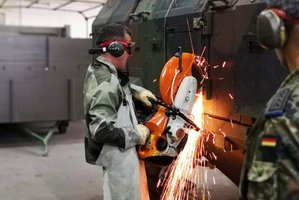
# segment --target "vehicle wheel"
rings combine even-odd
[[[59,134],[63,134],[67,132],[67,130],[69,123],[68,121],[58,121],[60,122],[56,122],[58,123],[57,128],[58,128],[58,132]]]

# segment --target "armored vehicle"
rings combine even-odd
[[[243,154],[246,131],[252,124],[272,94],[286,75],[287,71],[281,67],[273,51],[267,51],[261,48],[256,38],[255,29],[257,14],[266,7],[266,0],[140,0],[108,0],[106,4],[95,19],[92,29],[94,34],[106,23],[115,22],[123,22],[128,24],[132,30],[133,39],[137,43],[134,55],[129,63],[129,73],[133,80],[151,90],[159,97],[159,77],[162,69],[167,60],[175,54],[180,45],[183,52],[190,52],[198,55],[202,55],[207,59],[209,66],[207,71],[208,76],[201,86],[204,90],[205,130],[211,134],[206,141],[207,158],[213,163],[236,184],[238,184],[243,160]],[[210,154],[217,154],[217,159]],[[96,46],[94,39],[92,46]]]

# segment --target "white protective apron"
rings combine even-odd
[[[130,148],[125,150],[120,150],[119,147],[107,145],[105,144],[97,161],[103,168],[103,186],[104,200],[149,200],[147,186],[147,182],[146,178],[144,165],[143,161],[139,161],[138,155],[135,147]],[[132,127],[138,123],[135,114],[132,102],[132,94],[127,86],[124,90],[126,94],[127,105],[125,107],[122,102],[118,112],[117,119],[114,126],[119,128],[124,127]],[[142,177],[140,177],[140,171]]]

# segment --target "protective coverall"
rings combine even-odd
[[[298,183],[299,179],[299,69],[289,75],[281,85],[274,96],[270,100],[263,115],[262,114],[253,127],[248,131],[246,145],[246,154],[241,176],[240,185],[240,194],[241,199],[268,200],[286,199],[287,191],[288,186],[294,182]]]
[[[144,88],[128,83],[128,76],[125,76],[106,60],[100,56],[94,63],[89,66],[86,77],[84,87],[84,108],[87,126],[87,133],[85,139],[85,153],[87,162],[93,164],[98,165],[103,167],[103,181],[104,199],[123,200],[140,200],[140,190],[139,161],[135,146],[139,141],[138,131],[135,126],[138,123],[136,118],[134,106],[132,99],[132,93],[141,92]]]

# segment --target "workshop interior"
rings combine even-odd
[[[84,153],[85,119],[83,107],[83,88],[87,67],[97,59],[97,33],[108,23],[125,23],[130,29],[134,43],[134,51],[128,63],[127,70],[131,82],[152,91],[157,98],[152,109],[146,109],[136,103],[137,117],[150,131],[150,135],[145,145],[138,146],[136,150],[139,158],[153,164],[156,169],[147,168],[149,192],[153,193],[151,199],[238,199],[238,188],[244,157],[247,130],[252,126],[268,101],[288,73],[286,69],[281,67],[274,51],[262,48],[257,40],[256,27],[257,15],[268,6],[266,0],[74,0],[26,0],[22,1],[0,0],[0,7],[0,84],[0,163],[0,199],[6,200],[23,199],[60,200],[64,199],[85,200],[103,199],[101,173],[100,169],[85,162]],[[45,12],[52,16],[37,25],[32,24],[40,18],[35,12]],[[58,21],[69,15],[69,22],[56,26],[51,20]],[[81,36],[73,35],[79,28],[82,32]]]

